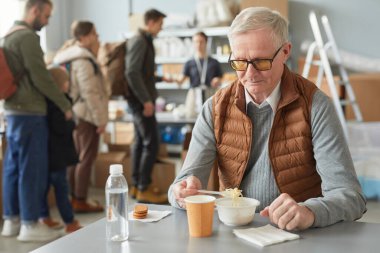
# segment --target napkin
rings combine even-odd
[[[153,222],[158,221],[162,219],[172,213],[170,212],[172,211],[164,211],[148,210],[148,213],[146,218],[142,219],[135,219],[133,216],[133,211],[129,212],[128,218],[130,219],[128,220],[134,220],[142,222]]]
[[[237,237],[244,239],[261,247],[262,247],[282,242],[290,240],[299,239],[299,235],[288,232],[277,228],[269,224],[268,225],[256,228],[242,229],[234,229],[233,232]]]

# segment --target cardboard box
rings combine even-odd
[[[334,76],[334,80],[337,93],[340,98],[344,98],[345,96],[345,92],[342,86],[339,85],[340,78],[338,76]],[[331,97],[331,90],[327,82],[327,80],[324,76],[320,85],[320,90],[322,90],[327,96]],[[311,81],[314,83],[316,83],[316,77],[311,77],[307,79]]]
[[[276,10],[282,14],[285,18],[288,18],[288,0],[241,0],[240,3],[240,10],[242,10],[248,7],[257,7],[261,6],[263,7],[267,7],[271,9]]]
[[[114,131],[115,135],[115,144],[132,144],[134,139],[134,128],[133,123],[117,122],[116,121],[114,127],[115,127]]]
[[[379,97],[380,93],[380,73],[368,73],[366,74],[353,74],[349,76],[350,81],[361,111],[364,121],[380,121],[380,101]],[[347,119],[355,119],[354,114],[351,106],[348,106],[346,110],[346,115]]]
[[[111,152],[125,152],[125,155],[128,156],[130,155],[131,151],[131,146],[128,144],[117,144],[110,143],[106,144],[108,145],[108,151]]]
[[[161,193],[167,193],[168,190],[170,186],[173,182],[175,178],[175,164],[168,160],[160,158],[155,164],[153,169],[152,176],[152,181],[153,185],[157,186],[159,189]]]
[[[131,144],[117,144],[109,143],[108,146],[108,151],[111,152],[125,152],[127,157],[131,155]],[[160,144],[158,155],[158,157],[160,157],[164,158],[169,156],[166,144]]]
[[[160,191],[162,193],[167,193],[168,190],[170,186],[173,182],[175,178],[175,164],[170,161],[167,159],[159,158],[157,162],[155,164],[153,168],[152,175],[152,184],[157,187]],[[132,184],[132,179],[131,158],[129,157],[125,157],[123,161],[124,170],[124,174],[130,187]]]
[[[299,57],[298,60],[297,64],[298,66],[298,74],[302,75],[304,67],[306,60],[307,59],[303,56],[301,57]],[[318,74],[319,66],[311,64],[308,76],[311,77],[316,77]],[[313,61],[318,61],[319,59],[319,57],[315,56],[314,55]]]
[[[167,144],[163,143],[161,143],[159,148],[158,157],[161,158],[165,158],[169,157],[168,148],[167,149]]]
[[[93,186],[97,187],[104,188],[105,186],[106,181],[109,175],[109,168],[111,164],[123,164],[124,158],[126,157],[126,153],[124,152],[109,152],[107,153],[99,153],[95,162],[93,172]]]
[[[99,153],[95,163],[94,171],[93,184],[96,187],[104,188],[107,179],[109,175],[109,166],[112,164],[123,164],[124,174],[129,186],[132,186],[132,178],[131,159],[128,155],[127,157],[125,152],[110,152],[106,153]],[[162,193],[166,193],[168,191],[169,187],[174,180],[175,176],[175,164],[166,159],[160,158],[159,157],[158,162],[155,163],[152,174],[152,183],[159,188]]]
[[[102,141],[102,142],[106,144],[111,143],[112,143],[112,139],[111,134],[110,132],[105,132],[101,135]]]

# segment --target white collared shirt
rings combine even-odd
[[[264,102],[260,104],[258,104],[255,102],[254,101],[248,92],[246,88],[245,89],[246,110],[247,112],[247,110],[248,105],[251,101],[256,107],[261,108],[268,104],[271,106],[273,113],[274,111],[273,115],[275,114],[280,98],[281,94],[280,89],[280,81],[270,95],[271,96],[268,96]]]

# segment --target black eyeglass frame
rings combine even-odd
[[[237,71],[246,71],[248,68],[249,64],[253,64],[252,65],[256,70],[261,71],[267,71],[271,69],[272,68],[272,64],[274,60],[277,55],[281,50],[285,44],[283,44],[275,53],[273,57],[271,59],[269,58],[257,58],[253,60],[231,60],[232,52],[230,54],[228,60],[229,63],[232,68]],[[263,61],[261,60],[269,61],[270,63],[270,68],[262,70],[257,68],[256,63],[258,61]],[[246,63],[246,67],[245,70],[238,70],[233,67],[232,64],[233,61],[238,61],[242,62],[242,61]]]

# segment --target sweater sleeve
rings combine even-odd
[[[149,93],[144,83],[143,72],[143,68],[145,53],[147,49],[148,45],[141,36],[136,36],[129,41],[127,46],[126,63],[126,70],[125,74],[127,79],[129,88],[132,90],[133,94],[137,97],[139,101],[143,104],[150,101],[154,103],[154,99],[150,97]]]
[[[356,174],[351,156],[343,132],[342,128],[331,100],[321,91],[317,91],[314,96],[312,105],[311,116],[312,139],[317,170],[322,180],[322,193],[323,197],[310,199],[301,204],[305,205],[314,212],[315,216],[314,227],[322,227],[330,225],[340,221],[352,221],[361,218],[362,214],[366,211],[365,200],[359,183]]]
[[[50,74],[47,69],[45,64],[43,60],[43,53],[39,44],[39,40],[35,38],[36,34],[29,34],[25,36],[25,38],[20,45],[20,49],[23,56],[24,62],[24,66],[27,71],[30,78],[35,88],[59,107],[62,112],[70,110],[71,106],[69,102],[64,95],[58,88],[54,83]]]
[[[172,189],[173,185],[180,181],[181,181],[192,175],[200,179],[203,188],[207,186],[210,173],[216,158],[216,143],[213,129],[212,114],[212,97],[205,102],[201,114],[200,114],[197,119],[192,132],[192,136],[188,152],[181,170],[168,190],[169,201],[173,206],[178,207]]]

